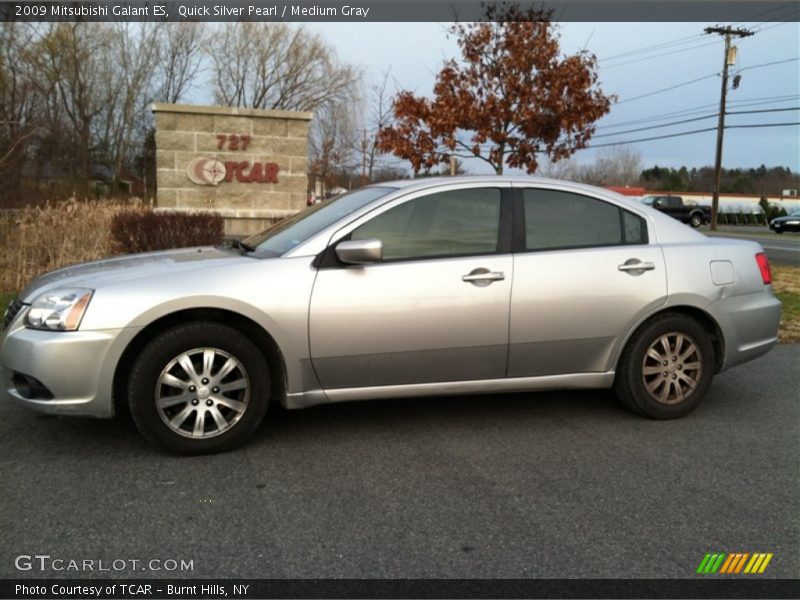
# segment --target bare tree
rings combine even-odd
[[[146,131],[143,125],[149,117],[148,106],[152,100],[156,68],[159,62],[158,27],[148,23],[120,23],[114,25],[115,30],[113,38],[113,59],[120,70],[116,81],[115,102],[107,107],[103,120],[105,124],[104,134],[100,141],[102,151],[100,155],[113,169],[115,181],[121,174],[124,165],[131,163],[135,152],[140,146]]]
[[[638,183],[643,167],[641,155],[638,151],[629,146],[622,145],[607,148],[598,155],[588,177],[586,182],[596,185],[630,186]]]
[[[102,128],[99,117],[115,104],[120,93],[119,82],[120,70],[109,57],[114,55],[114,32],[111,26],[103,24],[64,23],[51,24],[40,39],[37,54],[40,70],[40,85],[42,90],[51,94],[58,106],[50,104],[53,110],[61,109],[75,139],[75,152],[78,170],[78,182],[85,189],[90,177],[93,154],[97,148],[94,143],[97,127]]]
[[[340,97],[334,98],[317,107],[309,132],[309,174],[312,180],[321,184],[322,193],[333,184],[333,176],[357,169],[361,162],[361,156],[356,149],[358,144],[358,129],[353,112],[350,107],[356,102],[349,93]]]
[[[175,103],[179,102],[194,83],[200,71],[205,44],[208,37],[205,23],[164,23],[159,32],[159,58],[157,70],[158,89],[155,94],[155,99],[162,102]]]
[[[367,142],[366,157],[367,174],[369,181],[373,181],[373,174],[381,153],[378,147],[378,132],[387,127],[392,123],[394,116],[391,96],[388,90],[390,71],[386,70],[383,74],[382,80],[370,88],[369,100],[371,107],[368,126],[371,133]]]
[[[0,23],[0,191],[4,198],[18,195],[20,172],[31,147],[41,129],[41,118],[40,114],[41,98],[33,84],[35,71],[31,69],[30,58],[26,49],[26,42],[30,34],[30,26],[16,23]]]
[[[338,97],[357,86],[360,76],[354,68],[339,63],[333,49],[326,45],[319,36],[302,27],[296,27],[283,23],[240,22],[223,24],[217,32],[210,37],[208,51],[212,65],[214,93],[217,102],[228,106],[289,110],[312,111],[331,98]]]
[[[573,158],[569,158],[556,161],[548,161],[542,164],[540,169],[540,173],[543,177],[568,181],[583,182],[585,167],[578,162]]]
[[[583,164],[571,159],[549,162],[542,168],[542,175],[547,177],[584,183],[600,186],[629,186],[638,184],[642,171],[642,162],[640,152],[628,146],[614,146],[600,152],[591,164]]]

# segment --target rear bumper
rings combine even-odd
[[[719,324],[724,336],[725,354],[721,371],[764,355],[777,343],[781,309],[780,301],[768,291],[724,298],[713,303],[706,308]]]

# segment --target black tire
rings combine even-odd
[[[627,344],[618,364],[614,385],[615,393],[626,407],[649,418],[666,419],[682,417],[695,409],[707,392],[713,378],[715,361],[714,350],[708,333],[700,323],[690,317],[675,313],[665,313],[655,317],[640,327]],[[692,349],[692,344],[696,350],[681,362],[681,357]],[[666,360],[667,364],[654,358],[657,354]],[[666,353],[662,341],[666,337],[667,343]],[[694,367],[697,363],[702,367],[698,372]],[[693,389],[689,380],[695,381]],[[647,385],[652,386],[648,392]]]
[[[705,220],[703,216],[699,213],[693,213],[690,218],[690,224],[692,228],[697,228],[704,224]]]
[[[255,431],[265,416],[270,398],[270,378],[267,362],[258,348],[250,339],[234,328],[216,322],[195,322],[175,326],[161,333],[148,343],[134,362],[128,384],[128,402],[132,418],[140,432],[149,442],[171,453],[190,455],[222,452],[239,446]],[[201,398],[182,399],[165,408],[158,408],[157,399],[170,403],[172,399],[196,395]],[[163,383],[163,378],[172,376],[186,383],[185,388]],[[212,377],[209,387],[188,386],[194,381],[197,385],[206,372]],[[186,357],[195,365],[194,376],[177,359],[186,361]],[[210,386],[216,385],[237,388],[231,391]],[[222,371],[231,364],[235,365],[226,376]],[[181,423],[190,425],[193,430],[181,429]],[[208,353],[210,366],[204,365]],[[218,382],[213,378],[222,374]],[[175,395],[167,394],[172,389]]]
[[[778,234],[782,234],[783,232],[783,230],[775,230],[775,233]]]

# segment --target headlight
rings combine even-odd
[[[67,331],[77,330],[86,309],[92,297],[94,290],[81,288],[70,288],[66,289],[57,289],[43,294],[34,299],[25,318],[25,325],[30,328],[46,330]]]

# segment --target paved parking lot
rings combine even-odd
[[[177,458],[153,452],[139,437],[130,423],[41,417],[8,403],[0,404],[0,479],[3,483],[0,535],[0,577],[83,577],[110,573],[16,571],[13,558],[21,554],[44,554],[65,559],[194,560],[191,573],[121,570],[116,576],[293,577],[691,577],[706,552],[771,552],[775,555],[763,577],[797,577],[800,572],[800,345],[780,346],[768,356],[718,377],[706,402],[686,419],[668,422],[648,421],[625,412],[607,392],[570,392],[390,401],[334,405],[293,412],[274,411],[251,443],[243,450],[211,457]]]
[[[796,266],[800,266],[800,233],[788,232],[780,235],[763,226],[719,226],[718,231],[710,235],[748,239],[761,244],[770,261],[775,264]],[[708,227],[703,227],[700,231],[708,235],[710,232]]]

